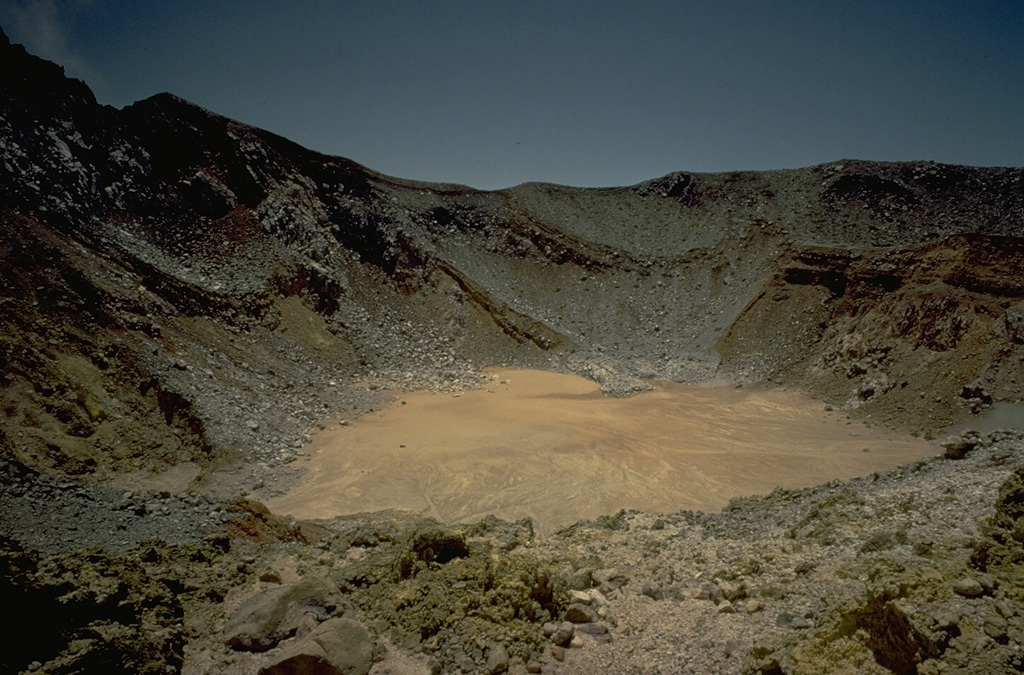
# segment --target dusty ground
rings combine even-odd
[[[941,451],[935,444],[855,422],[809,398],[792,392],[729,386],[691,386],[662,382],[652,391],[626,399],[602,397],[598,384],[580,377],[532,370],[491,370],[489,386],[453,395],[424,392],[406,393],[391,406],[342,425],[334,418],[313,438],[303,462],[308,471],[288,493],[267,503],[273,511],[303,518],[323,518],[389,509],[411,510],[450,523],[471,522],[491,514],[510,521],[530,517],[541,534],[624,508],[669,513],[683,509],[718,511],[733,497],[769,492],[776,487],[797,488],[892,468]]]

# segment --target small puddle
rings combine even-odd
[[[989,408],[973,418],[952,426],[945,432],[950,435],[970,430],[985,433],[1002,429],[1011,429],[1024,430],[1024,404],[1012,402],[996,402]]]
[[[596,384],[581,377],[537,371],[492,369],[492,382],[482,389],[457,394],[409,393],[384,410],[364,416],[343,427],[332,419],[307,448],[306,473],[290,492],[267,503],[274,512],[312,519],[391,509],[419,512],[449,523],[472,522],[492,514],[509,521],[530,517],[541,534],[624,508],[666,513],[686,509],[718,511],[733,497],[767,493],[777,487],[798,488],[892,468],[938,452],[937,445],[884,429],[867,427],[836,412],[824,412],[822,403],[797,393],[751,388],[693,386],[658,382],[655,390],[624,399],[604,398]]]

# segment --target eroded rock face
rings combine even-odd
[[[741,312],[717,345],[727,369],[800,386],[854,414],[865,415],[920,433],[932,433],[953,418],[967,418],[988,408],[995,400],[1018,399],[1019,383],[1024,382],[1014,318],[1024,284],[1008,271],[1024,264],[1024,245],[1019,237],[958,234],[924,243],[854,252],[844,248],[796,247],[779,258],[779,269],[759,295]],[[978,371],[976,363],[1000,363],[998,368]]]

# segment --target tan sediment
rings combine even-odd
[[[654,391],[623,399],[603,398],[596,384],[580,377],[536,371],[495,369],[486,388],[457,394],[409,393],[383,411],[364,416],[343,427],[334,420],[312,440],[305,463],[308,472],[290,492],[267,503],[273,511],[303,518],[319,518],[389,509],[411,510],[451,523],[473,521],[491,514],[512,520],[530,516],[541,533],[624,508],[670,513],[681,509],[718,510],[733,497],[811,485],[892,468],[939,451],[932,443],[848,420],[839,412],[826,412],[822,403],[793,392],[724,386],[711,387],[658,383]]]

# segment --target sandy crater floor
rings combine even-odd
[[[853,422],[838,412],[824,412],[822,403],[792,392],[751,388],[691,386],[659,382],[655,390],[626,399],[603,398],[597,384],[580,377],[536,371],[494,369],[488,387],[459,394],[407,393],[385,410],[359,418],[346,427],[333,420],[314,438],[303,463],[308,470],[291,491],[267,503],[272,510],[302,518],[323,518],[395,508],[423,513],[449,523],[473,521],[490,514],[512,520],[530,516],[541,533],[624,508],[669,513],[682,509],[719,510],[733,497],[768,492],[777,487],[803,487],[891,468],[940,451],[934,443]]]

